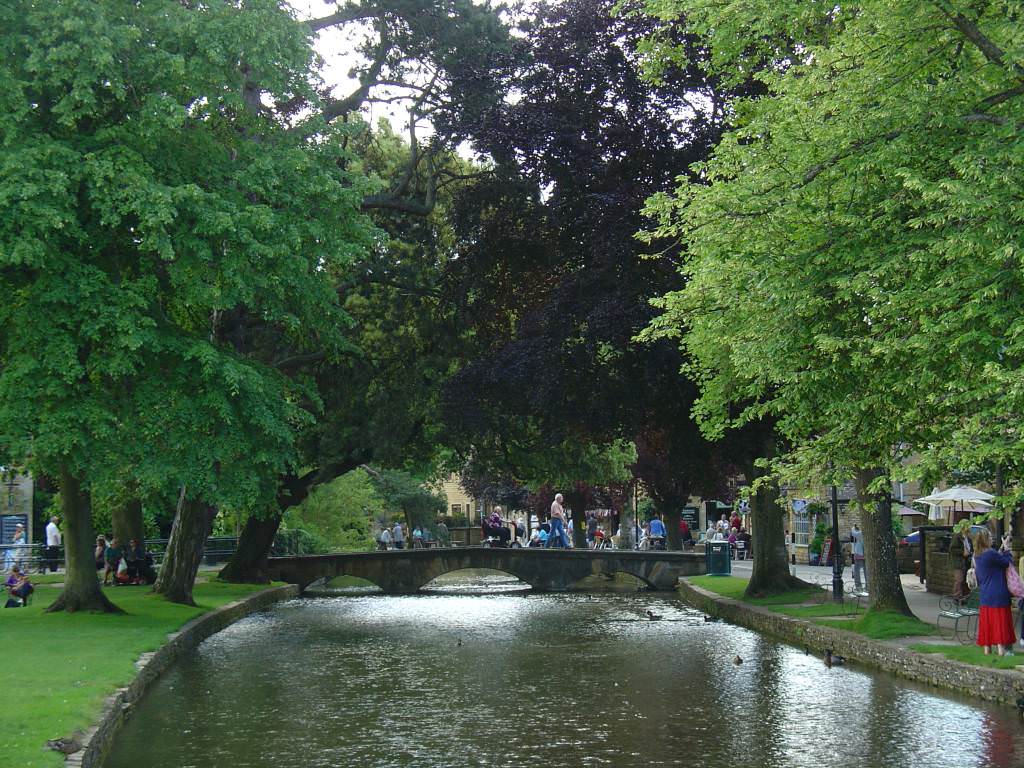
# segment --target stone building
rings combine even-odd
[[[466,518],[471,526],[479,523],[483,514],[487,511],[487,506],[483,500],[478,500],[471,496],[463,487],[459,481],[458,475],[452,474],[440,482],[439,490],[447,497],[447,507],[446,516],[453,519]]]

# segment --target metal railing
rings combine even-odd
[[[47,546],[40,543],[18,545],[0,545],[0,570],[6,573],[14,563],[29,572],[40,572],[50,561],[47,555]],[[203,561],[206,565],[216,565],[226,562],[237,550],[238,536],[213,536],[206,540]],[[285,556],[305,553],[302,547],[302,538],[291,531],[287,531],[276,537],[271,549],[274,556]],[[159,565],[165,555],[169,539],[163,538],[157,539],[146,539],[144,543],[147,551],[153,556],[154,564]],[[64,567],[64,549],[61,545],[55,558],[59,567]]]

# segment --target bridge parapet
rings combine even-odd
[[[454,571],[468,569],[491,569],[509,573],[539,591],[567,591],[586,576],[628,573],[656,590],[675,590],[679,577],[704,574],[704,557],[695,553],[625,550],[511,549],[464,547],[402,550],[272,558],[268,561],[271,579],[297,584],[303,589],[315,582],[345,575],[361,578],[377,585],[386,593],[399,594],[414,593],[439,576]]]

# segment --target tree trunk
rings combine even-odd
[[[262,518],[250,516],[245,523],[235,552],[218,575],[219,580],[235,583],[266,584],[270,581],[267,567],[270,550],[282,520],[281,513]]]
[[[751,500],[751,544],[753,551],[752,575],[745,592],[746,597],[761,597],[807,586],[807,584],[791,575],[787,558],[787,550],[784,536],[785,526],[785,513],[778,503],[779,489],[777,483],[769,482],[761,485]],[[756,470],[752,470],[748,476],[756,476]]]
[[[115,506],[111,511],[111,518],[114,537],[118,538],[125,547],[133,538],[141,542],[144,540],[144,526],[141,499],[132,498],[123,504]]]
[[[893,532],[891,494],[888,484],[882,492],[871,494],[867,488],[877,478],[884,477],[886,473],[880,469],[866,469],[855,472],[855,485],[861,512],[861,523],[863,527],[867,578],[867,589],[870,596],[869,611],[893,610],[909,616],[913,615],[906,601],[898,567],[896,538]]]
[[[566,496],[567,505],[571,509],[573,518],[572,523],[572,529],[571,533],[574,547],[578,549],[587,549],[586,532],[586,524],[584,512],[585,506],[585,497],[583,493],[577,492],[569,492]]]
[[[235,552],[218,575],[219,579],[234,583],[246,583],[263,584],[268,583],[267,561],[271,547],[286,510],[301,503],[316,485],[327,482],[357,468],[369,459],[369,453],[355,457],[347,462],[330,464],[300,476],[290,474],[283,479],[278,497],[278,513],[264,518],[249,517],[244,527]]]
[[[70,612],[82,611],[121,612],[121,610],[107,599],[100,586],[95,566],[95,537],[91,519],[91,511],[88,495],[82,490],[80,479],[63,467],[59,477],[64,519],[63,523],[66,564],[66,572],[64,586],[57,600],[47,608],[47,612],[65,611]]]
[[[666,527],[666,547],[670,550],[682,550],[682,540],[680,531],[681,511],[678,505],[672,504],[666,506],[662,513],[663,521]]]
[[[162,564],[153,590],[172,602],[195,605],[192,595],[194,582],[204,553],[206,540],[209,536],[217,510],[200,500],[183,500],[179,504]]]

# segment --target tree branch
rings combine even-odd
[[[272,367],[282,370],[286,370],[299,367],[309,363],[319,362],[325,360],[327,356],[326,351],[320,351],[311,353],[294,355],[276,360],[272,363]]]
[[[391,193],[384,195],[372,195],[363,199],[361,206],[362,210],[380,209],[391,210],[421,216],[429,215],[433,210],[436,204],[437,178],[434,168],[432,159],[428,156],[427,160],[428,170],[426,182],[427,186],[424,197],[422,201],[399,197]]]
[[[990,108],[998,105],[1014,97],[1024,95],[1024,84],[1014,88],[1003,91],[985,98],[981,103],[986,108]]]
[[[979,49],[985,58],[989,61],[1000,66],[1005,66],[1005,53],[996,43],[983,33],[976,23],[957,11],[950,10],[945,3],[935,3],[942,13],[946,15],[961,34]],[[1024,75],[1024,67],[1014,62],[1013,69],[1020,75]]]
[[[1001,126],[1009,123],[1008,119],[1004,117],[979,113],[974,114],[965,115],[964,120],[970,122],[985,122]]]
[[[365,448],[349,460],[328,463],[310,471],[300,477],[292,475],[285,480],[278,494],[279,510],[283,511],[304,501],[315,486],[326,483],[361,466],[364,462],[369,460],[371,451]]]
[[[304,22],[310,27],[312,31],[317,32],[326,28],[343,24],[353,21],[375,17],[378,13],[377,9],[354,6],[349,6],[327,16],[313,19]]]
[[[851,155],[866,145],[880,141],[888,141],[896,138],[904,131],[894,130],[876,137],[862,139],[854,142],[846,149],[813,166],[804,173],[801,186],[809,184],[824,171],[843,159]]]
[[[378,26],[381,37],[373,60],[368,69],[360,75],[360,85],[345,98],[329,100],[323,111],[323,118],[328,122],[357,110],[363,104],[372,88],[379,84],[380,75],[393,46],[391,39],[382,20],[378,19]]]

